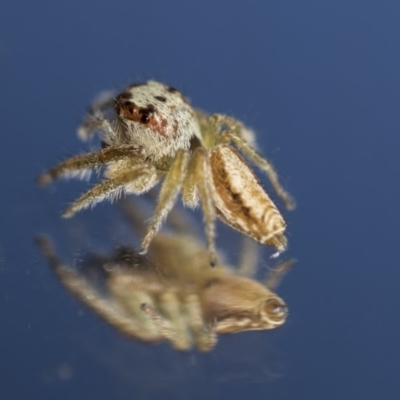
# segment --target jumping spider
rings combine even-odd
[[[44,237],[38,238],[38,243],[52,270],[63,285],[76,297],[104,320],[128,337],[148,342],[168,341],[177,350],[189,350],[194,347],[201,351],[211,351],[216,344],[218,334],[235,333],[253,330],[272,330],[285,323],[288,313],[287,305],[274,291],[282,277],[294,262],[288,261],[270,271],[264,283],[252,279],[256,269],[257,260],[255,243],[245,239],[238,268],[231,268],[218,261],[215,268],[203,268],[208,265],[209,253],[189,228],[189,223],[182,224],[181,215],[173,221],[178,213],[173,209],[173,216],[168,219],[170,232],[160,232],[149,245],[148,255],[143,256],[126,246],[119,246],[109,255],[94,253],[85,258],[79,268],[63,265],[49,240]],[[124,201],[125,215],[135,231],[143,230],[143,212],[135,205]]]
[[[99,132],[102,146],[101,150],[69,158],[41,175],[38,184],[45,185],[57,178],[88,177],[91,171],[105,166],[105,180],[93,187],[72,203],[63,214],[67,219],[80,210],[96,204],[107,198],[117,198],[122,192],[140,194],[147,192],[164,178],[154,214],[141,246],[141,254],[146,253],[148,246],[176,201],[177,196],[182,193],[183,204],[194,209],[201,200],[204,217],[207,242],[212,264],[215,264],[215,220],[216,216],[227,224],[261,243],[271,245],[281,252],[286,248],[285,221],[271,199],[263,189],[254,173],[231,143],[256,165],[266,173],[275,191],[289,209],[294,207],[294,202],[280,184],[273,166],[254,149],[254,133],[235,118],[219,114],[207,115],[192,108],[186,99],[178,90],[155,81],[149,81],[143,84],[136,84],[128,87],[120,94],[109,93],[96,101],[77,133],[82,140],[87,140]]]

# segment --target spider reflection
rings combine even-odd
[[[175,213],[169,220],[170,232],[162,232],[154,238],[145,257],[127,246],[119,246],[108,256],[96,254],[88,256],[79,270],[62,264],[50,240],[44,237],[38,237],[38,243],[51,268],[59,280],[71,293],[103,319],[127,336],[147,342],[169,341],[176,350],[188,350],[194,347],[201,351],[208,351],[214,348],[218,334],[240,332],[250,330],[268,330],[281,326],[286,320],[288,312],[284,301],[274,293],[280,279],[293,262],[288,260],[269,273],[264,283],[258,282],[250,277],[254,273],[256,261],[254,244],[245,239],[240,265],[232,268],[220,263],[214,268],[209,268],[209,254],[206,248],[187,227],[184,215]],[[140,209],[125,200],[121,205],[128,220],[138,234],[144,228]]]

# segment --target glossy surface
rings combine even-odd
[[[400,280],[398,234],[400,191],[398,182],[400,138],[399,131],[400,3],[353,0],[338,2],[321,0],[256,2],[245,8],[242,2],[233,2],[231,7],[206,0],[194,6],[183,2],[96,2],[69,3],[44,1],[35,3],[21,0],[0,5],[0,107],[1,135],[0,158],[1,203],[0,216],[0,375],[2,399],[30,399],[34,393],[44,399],[96,398],[143,399],[173,398],[242,399],[250,395],[254,399],[390,399],[398,397],[400,361],[398,340],[400,333],[398,284]],[[285,188],[295,195],[299,207],[292,213],[284,213],[290,245],[287,255],[300,260],[278,291],[291,311],[286,323],[277,330],[223,336],[213,353],[203,355],[178,353],[167,345],[151,346],[126,340],[73,300],[52,276],[32,239],[38,233],[50,234],[58,244],[59,255],[67,261],[79,256],[79,236],[95,250],[110,250],[109,237],[119,238],[113,205],[105,204],[73,221],[61,221],[59,210],[87,187],[84,183],[61,184],[44,191],[35,187],[35,178],[54,161],[87,150],[73,133],[87,105],[98,91],[148,79],[163,80],[189,94],[200,108],[232,114],[256,130],[261,151],[275,163]],[[237,236],[220,224],[218,242],[231,261],[238,256]],[[68,242],[71,233],[77,233],[78,240]]]

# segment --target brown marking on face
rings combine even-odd
[[[286,239],[283,234],[286,225],[281,215],[272,201],[263,189],[253,171],[247,166],[245,162],[236,150],[231,147],[225,146],[219,146],[211,150],[210,160],[213,184],[215,188],[216,204],[216,212],[219,218],[235,229],[248,235],[258,241],[281,249],[286,246]],[[237,188],[237,181],[244,181],[246,186]]]
[[[115,109],[118,115],[122,116],[127,119],[132,121],[139,122],[141,117],[141,111],[140,113],[141,108],[134,103],[133,101],[129,101],[125,100],[123,96],[118,96],[115,101],[114,106]]]
[[[126,99],[127,96],[123,93],[124,94],[118,96],[115,101],[114,106],[115,109],[118,114],[128,120],[140,123],[150,128],[164,136],[166,133],[166,120],[161,118],[161,119],[156,118],[156,109],[154,105],[150,104],[145,107],[141,107],[137,106],[134,102]]]

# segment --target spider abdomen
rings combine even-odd
[[[227,145],[220,145],[210,150],[210,161],[214,199],[217,214],[220,219],[235,229],[251,237],[261,243],[274,246],[280,252],[286,249],[287,241],[284,233],[286,226],[284,219],[271,199],[262,187],[254,173],[235,149]]]

